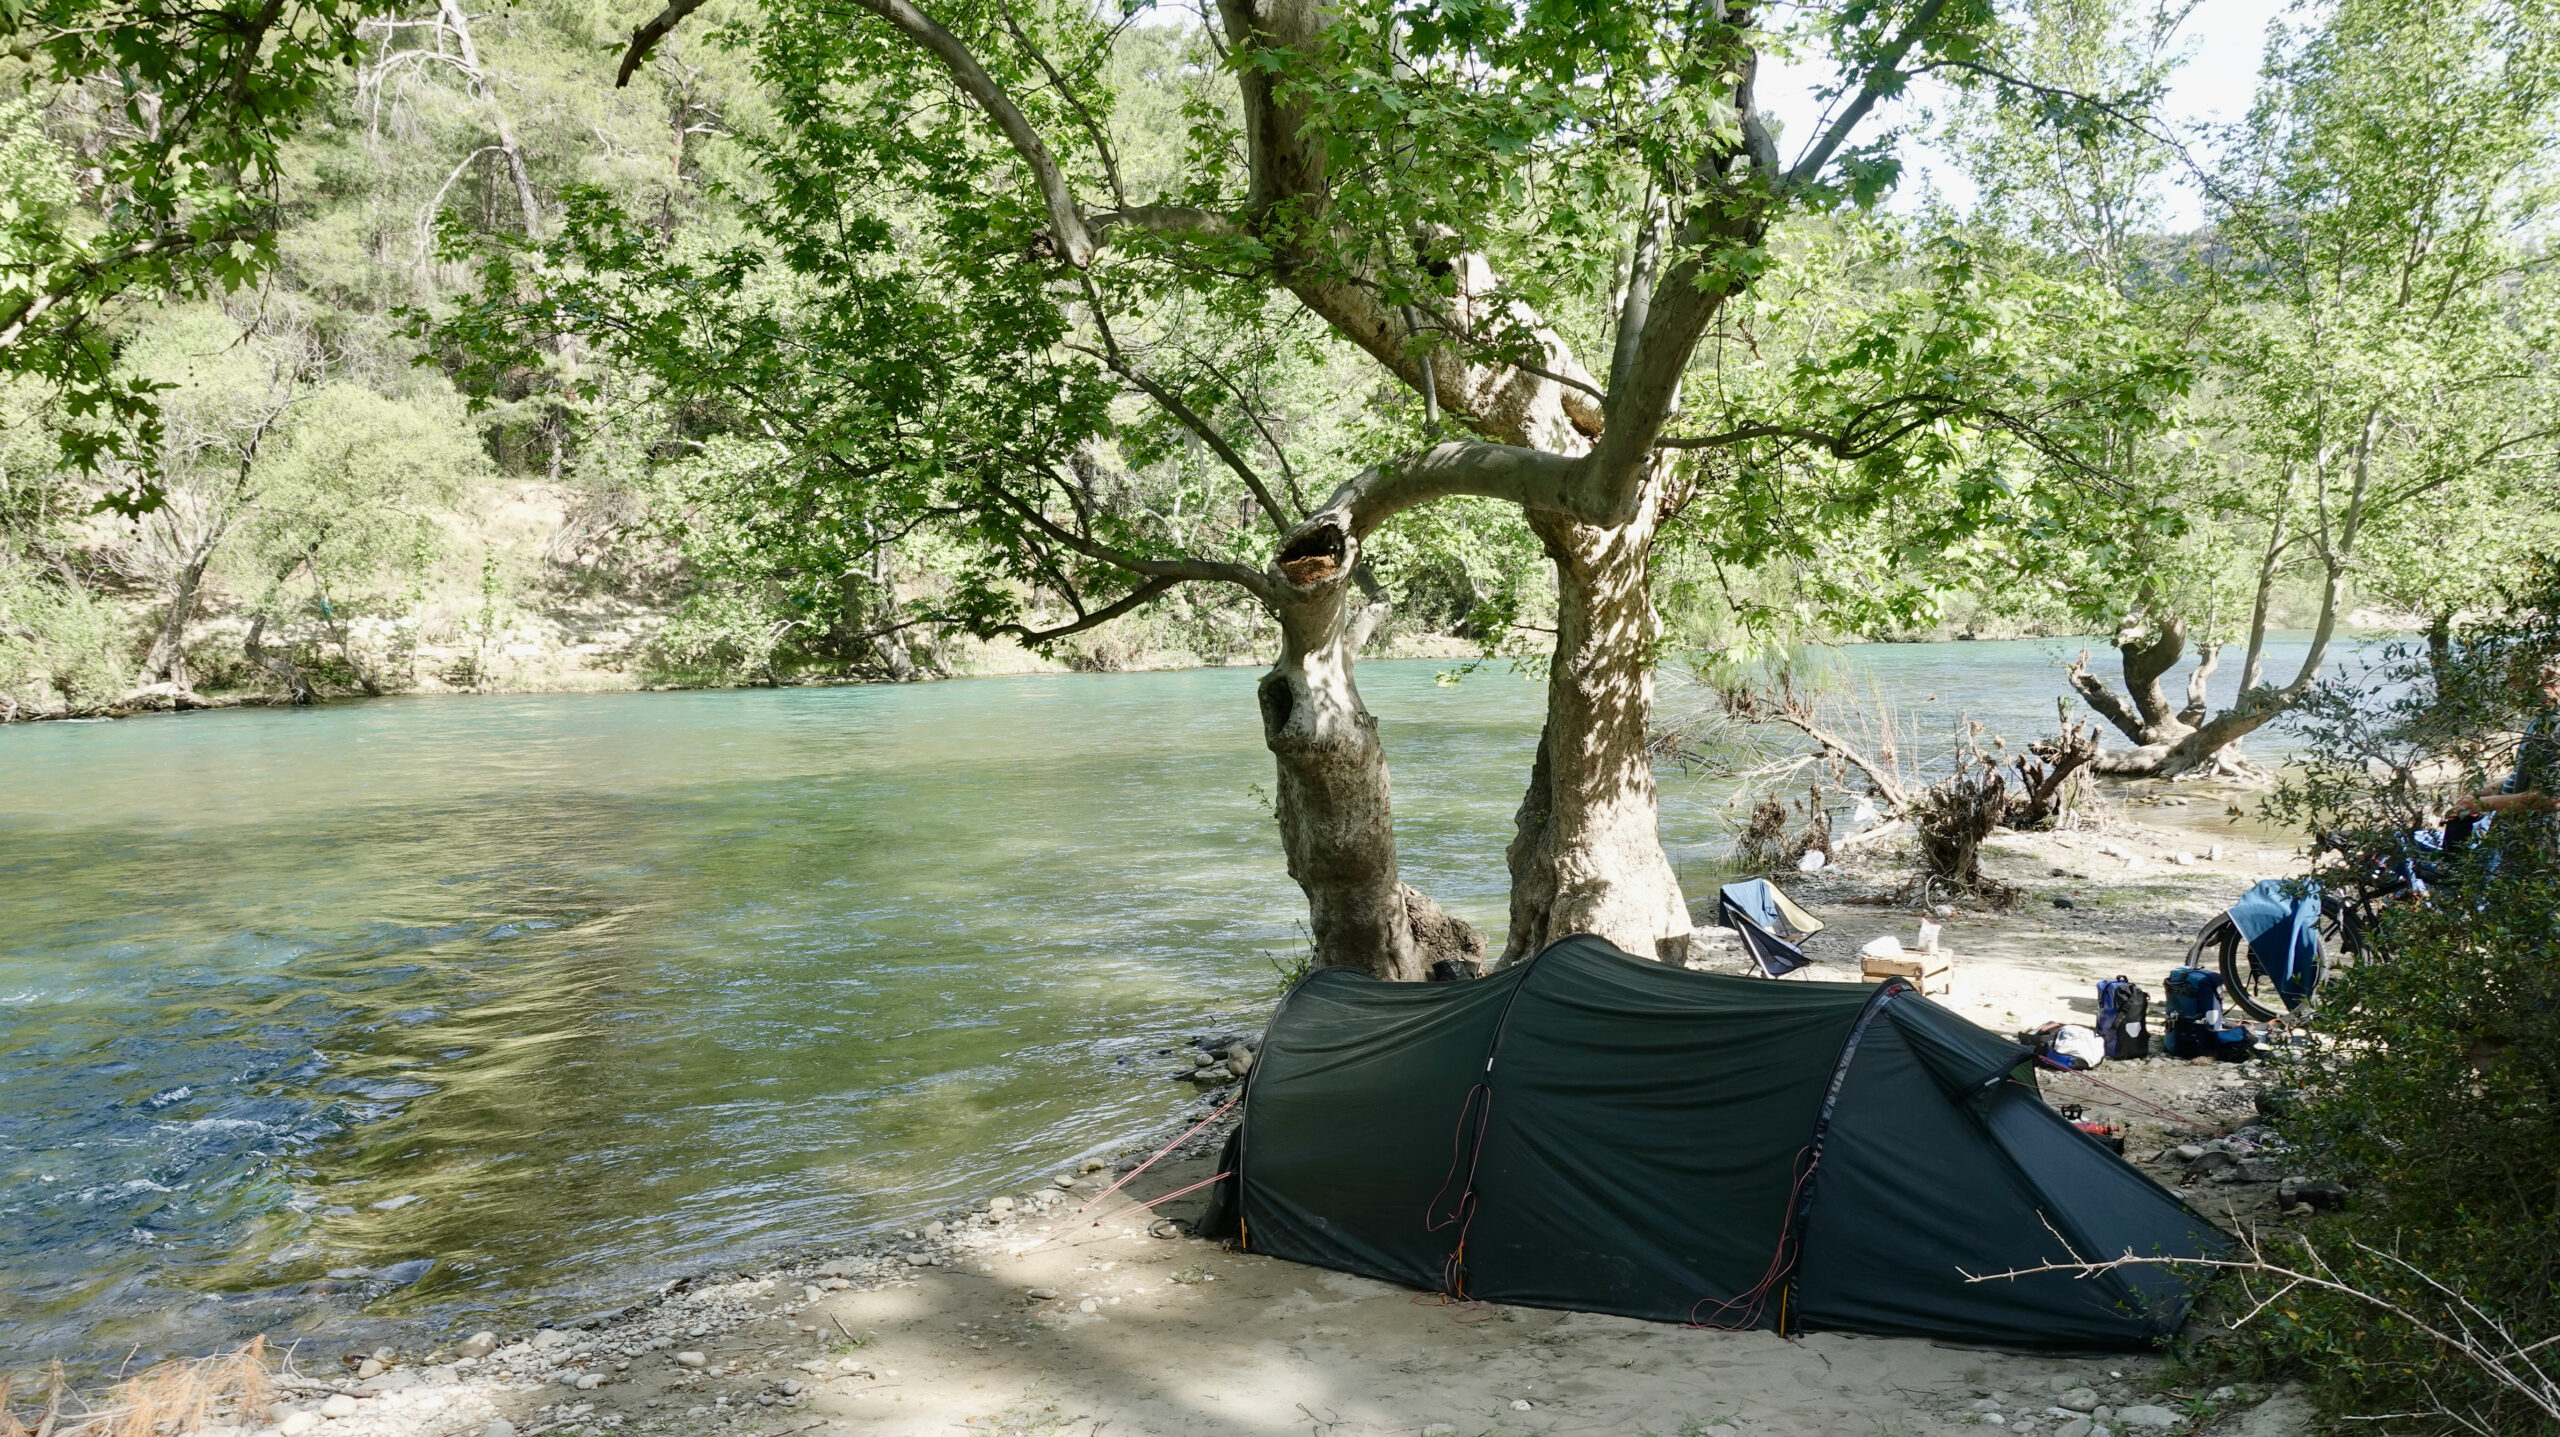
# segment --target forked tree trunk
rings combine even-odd
[[[1557,637],[1550,672],[1547,718],[1508,854],[1512,884],[1511,919],[1503,962],[1521,961],[1562,936],[1592,933],[1633,954],[1674,960],[1685,955],[1691,924],[1676,876],[1659,842],[1657,797],[1647,745],[1659,624],[1649,593],[1647,568],[1656,513],[1649,493],[1635,521],[1613,528],[1582,524],[1546,511],[1530,510],[1530,522],[1553,560],[1558,582]]]
[[[209,548],[190,558],[178,569],[169,604],[141,668],[139,682],[145,686],[167,682],[184,691],[193,689],[183,647],[184,629],[192,617],[198,591],[210,556]]]
[[[1279,658],[1257,685],[1265,738],[1277,766],[1276,815],[1290,874],[1305,892],[1317,964],[1355,966],[1389,981],[1423,981],[1440,959],[1481,959],[1481,938],[1400,880],[1393,830],[1388,771],[1375,720],[1361,701],[1352,672],[1358,647],[1375,623],[1374,607],[1359,600],[1347,563],[1353,542],[1338,527],[1322,524],[1284,547],[1274,610],[1283,635]]]
[[[2088,670],[2086,653],[2070,670],[2069,680],[2091,707],[2137,746],[2164,744],[2183,737],[2194,728],[2172,709],[2161,680],[2183,657],[2186,639],[2185,622],[2173,614],[2157,617],[2155,630],[2146,631],[2128,622],[2117,638],[2125,695],[2119,696],[2102,678]]]
[[[267,618],[262,613],[254,618],[245,638],[244,651],[247,658],[266,671],[285,687],[290,703],[297,706],[312,704],[316,698],[315,690],[302,670],[283,652],[265,646],[262,637]]]

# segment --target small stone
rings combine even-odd
[[[321,1419],[317,1413],[307,1410],[296,1410],[288,1413],[277,1422],[277,1429],[286,1437],[299,1437],[317,1427]]]
[[[845,1277],[830,1276],[821,1280],[816,1286],[825,1291],[841,1291],[851,1289],[852,1283]]]
[[[531,1340],[531,1344],[536,1351],[551,1350],[571,1345],[575,1340],[573,1334],[554,1328],[547,1328],[536,1331]]]
[[[1447,1423],[1431,1423],[1422,1428],[1421,1437],[1459,1437],[1459,1430],[1455,1425]]]
[[[2091,1387],[2079,1386],[2061,1394],[2057,1399],[2057,1405],[2074,1413],[2086,1414],[2094,1411],[2099,1404],[2099,1396]]]
[[[1098,1312],[1100,1305],[1096,1299],[1088,1297],[1080,1301],[1078,1307],[1080,1312],[1090,1314]]]
[[[2088,1417],[2077,1417],[2064,1423],[2057,1429],[2055,1437],[2090,1437],[2095,1425]]]
[[[1528,1411],[1532,1409],[1532,1404],[1524,1399],[1513,1399],[1510,1404],[1512,1409],[1518,1411]]]
[[[1057,1189],[1070,1189],[1075,1186],[1075,1177],[1061,1174],[1053,1177],[1052,1182]]]
[[[815,1270],[820,1276],[841,1277],[850,1277],[859,1271],[859,1264],[852,1258],[834,1258],[820,1264]]]
[[[456,1350],[458,1357],[478,1359],[486,1357],[496,1349],[498,1341],[496,1333],[489,1331],[483,1331],[474,1334],[459,1344]]]
[[[2005,1426],[2007,1421],[2004,1415],[1996,1411],[1980,1413],[1977,1420],[1982,1424],[1997,1426]]]
[[[354,1416],[359,1409],[358,1399],[340,1392],[329,1397],[321,1404],[320,1417],[331,1419],[342,1419]]]
[[[1078,1173],[1094,1173],[1102,1170],[1106,1165],[1103,1161],[1097,1158],[1088,1158],[1079,1163]],[[1231,1049],[1229,1055],[1231,1059],[1237,1050]]]
[[[368,1379],[378,1376],[385,1370],[384,1364],[376,1358],[368,1357],[356,1368],[356,1374],[359,1380]]]
[[[802,1390],[802,1384],[795,1379],[787,1379],[775,1385],[778,1391],[787,1396],[797,1396]]]
[[[2169,1429],[2178,1423],[2177,1414],[2171,1409],[2153,1404],[2138,1404],[2123,1408],[2116,1415],[2127,1427],[2145,1429]]]
[[[1035,1287],[1027,1290],[1024,1296],[1035,1301],[1044,1301],[1053,1300],[1060,1295],[1056,1289],[1045,1287]]]
[[[707,1365],[707,1356],[699,1351],[681,1351],[673,1354],[673,1359],[678,1365],[693,1369],[701,1369]]]
[[[779,1400],[775,1393],[769,1392],[756,1394],[755,1402],[760,1406],[772,1406]]]
[[[484,1430],[482,1437],[517,1437],[517,1428],[510,1422],[502,1418],[492,1420]]]
[[[939,1237],[945,1234],[947,1230],[946,1225],[938,1220],[925,1225],[923,1232],[927,1238]]]
[[[2062,895],[2055,895],[2050,900],[2053,907],[2060,909],[2072,909],[2076,906],[2074,900],[2068,896]]]
[[[802,1289],[802,1300],[806,1303],[813,1303],[819,1300],[823,1293],[823,1289],[815,1284],[805,1284]]]
[[[577,1391],[592,1391],[604,1385],[606,1380],[602,1374],[588,1373],[576,1377],[574,1384]]]
[[[1011,1196],[998,1196],[990,1201],[988,1208],[990,1214],[998,1217],[1009,1215],[1017,1205]]]
[[[1205,1067],[1217,1061],[1217,1057],[1206,1050],[1195,1050],[1191,1056],[1194,1067]]]
[[[2224,845],[2216,843],[2209,846],[2206,856],[2207,861],[2218,862],[2223,860],[2225,853]]]

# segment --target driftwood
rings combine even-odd
[[[2059,735],[2032,743],[2026,752],[2012,759],[2021,790],[2003,821],[2005,826],[2020,829],[2046,828],[2075,806],[2078,793],[2085,788],[2099,753],[2100,737],[2093,727],[2071,719]]]

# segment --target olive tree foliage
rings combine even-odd
[[[2174,424],[2123,435],[2121,503],[2083,485],[2035,490],[2016,531],[2024,585],[2115,637],[2121,684],[2077,665],[2072,685],[2131,745],[2101,757],[2102,772],[2170,777],[2226,761],[2234,744],[2301,702],[2329,657],[2329,645],[2357,591],[2399,602],[2444,624],[2512,575],[2560,482],[2560,392],[2549,370],[2556,282],[2545,259],[2560,81],[2560,14],[2534,0],[2435,0],[2413,5],[2348,0],[2295,26],[2274,29],[2251,115],[2220,137],[2221,158],[2194,173],[2208,195],[2210,230],[2183,240],[2160,235],[2151,179],[2178,154],[2157,130],[2118,131],[2109,144],[2069,153],[1977,125],[1969,157],[1991,200],[1985,212],[2044,266],[2108,273],[2129,302],[2123,318],[2194,354],[2199,380]],[[2093,65],[2157,71],[2175,12],[2128,11],[2096,0],[2052,0],[2082,37],[2042,72],[2069,84]],[[2288,588],[2311,590],[2310,651],[2291,673],[2266,671],[2267,640]],[[2239,698],[2211,713],[2205,685],[2227,645],[2242,649]],[[2163,679],[2193,652],[2199,659],[2181,700]]]
[[[1765,269],[1774,225],[1880,195],[1897,171],[1872,111],[1925,70],[2002,84],[1992,8],[1959,0],[1822,6],[1776,16],[1738,4],[1477,7],[1236,0],[1181,27],[1165,73],[1182,97],[1179,149],[1148,165],[1122,111],[1129,49],[1167,47],[1152,11],[1102,17],[1082,7],[799,0],[735,34],[754,49],[780,121],[761,161],[776,213],[772,259],[736,265],[712,289],[904,287],[882,314],[920,403],[869,423],[886,444],[842,457],[870,505],[972,529],[988,557],[959,603],[980,631],[1047,639],[1006,612],[1027,584],[1074,597],[1077,630],[1201,582],[1234,585],[1273,615],[1281,656],[1258,688],[1290,869],[1308,893],[1318,959],[1414,978],[1452,928],[1397,878],[1384,755],[1353,679],[1353,658],[1377,617],[1372,554],[1389,519],[1464,499],[1518,515],[1545,552],[1555,593],[1548,718],[1512,848],[1512,958],[1570,931],[1597,932],[1640,954],[1679,951],[1690,920],[1658,838],[1645,736],[1659,636],[1649,582],[1656,526],[1679,505],[1672,454],[1796,440],[1848,451],[1940,422],[1967,402],[1932,386],[1867,392],[1856,407],[1785,427],[1694,425],[1680,403],[1701,339]],[[1250,394],[1302,343],[1356,353],[1396,399],[1326,477],[1268,431]],[[1095,503],[1113,481],[1109,453],[1149,412],[1214,455],[1250,521],[1182,540]],[[1754,95],[1764,52],[1816,47],[1837,67],[1832,109],[1815,133],[1780,141]],[[626,77],[694,8],[681,0],[637,32]],[[730,390],[741,406],[795,377],[742,370]],[[820,460],[777,422],[774,443]]]
[[[155,394],[115,366],[119,321],[133,305],[237,291],[273,269],[285,143],[330,98],[338,73],[358,60],[366,0],[10,0],[0,11],[9,54],[0,63],[0,92],[38,106],[47,126],[79,140],[70,191],[0,213],[0,374],[30,377],[58,391],[63,411],[55,433],[67,459],[92,469],[112,454],[141,455],[157,441]],[[156,504],[157,490],[110,490],[109,499],[130,512]]]
[[[449,393],[390,398],[331,375],[332,358],[297,314],[274,311],[244,319],[208,303],[153,316],[124,346],[116,374],[159,395],[154,445],[138,457],[113,460],[109,480],[159,493],[162,501],[139,517],[107,521],[108,534],[91,536],[82,556],[157,608],[136,678],[187,702],[199,682],[190,662],[187,630],[218,591],[245,609],[250,625],[243,656],[302,703],[314,697],[314,683],[288,655],[266,644],[266,629],[309,616],[330,635],[353,686],[382,691],[350,643],[349,623],[396,608],[401,590],[431,567],[443,545],[435,513],[450,506],[487,464]]]

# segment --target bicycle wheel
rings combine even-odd
[[[2321,952],[2314,980],[2295,1002],[2288,1004],[2273,979],[2252,960],[2249,947],[2226,911],[2207,924],[2188,953],[2187,966],[2215,968],[2222,974],[2229,1001],[2251,1017],[2265,1022],[2283,1017],[2308,1018],[2316,1007],[2319,989],[2339,965],[2355,960],[2360,947],[2343,903],[2333,895],[2323,895],[2321,918],[2316,928]]]

